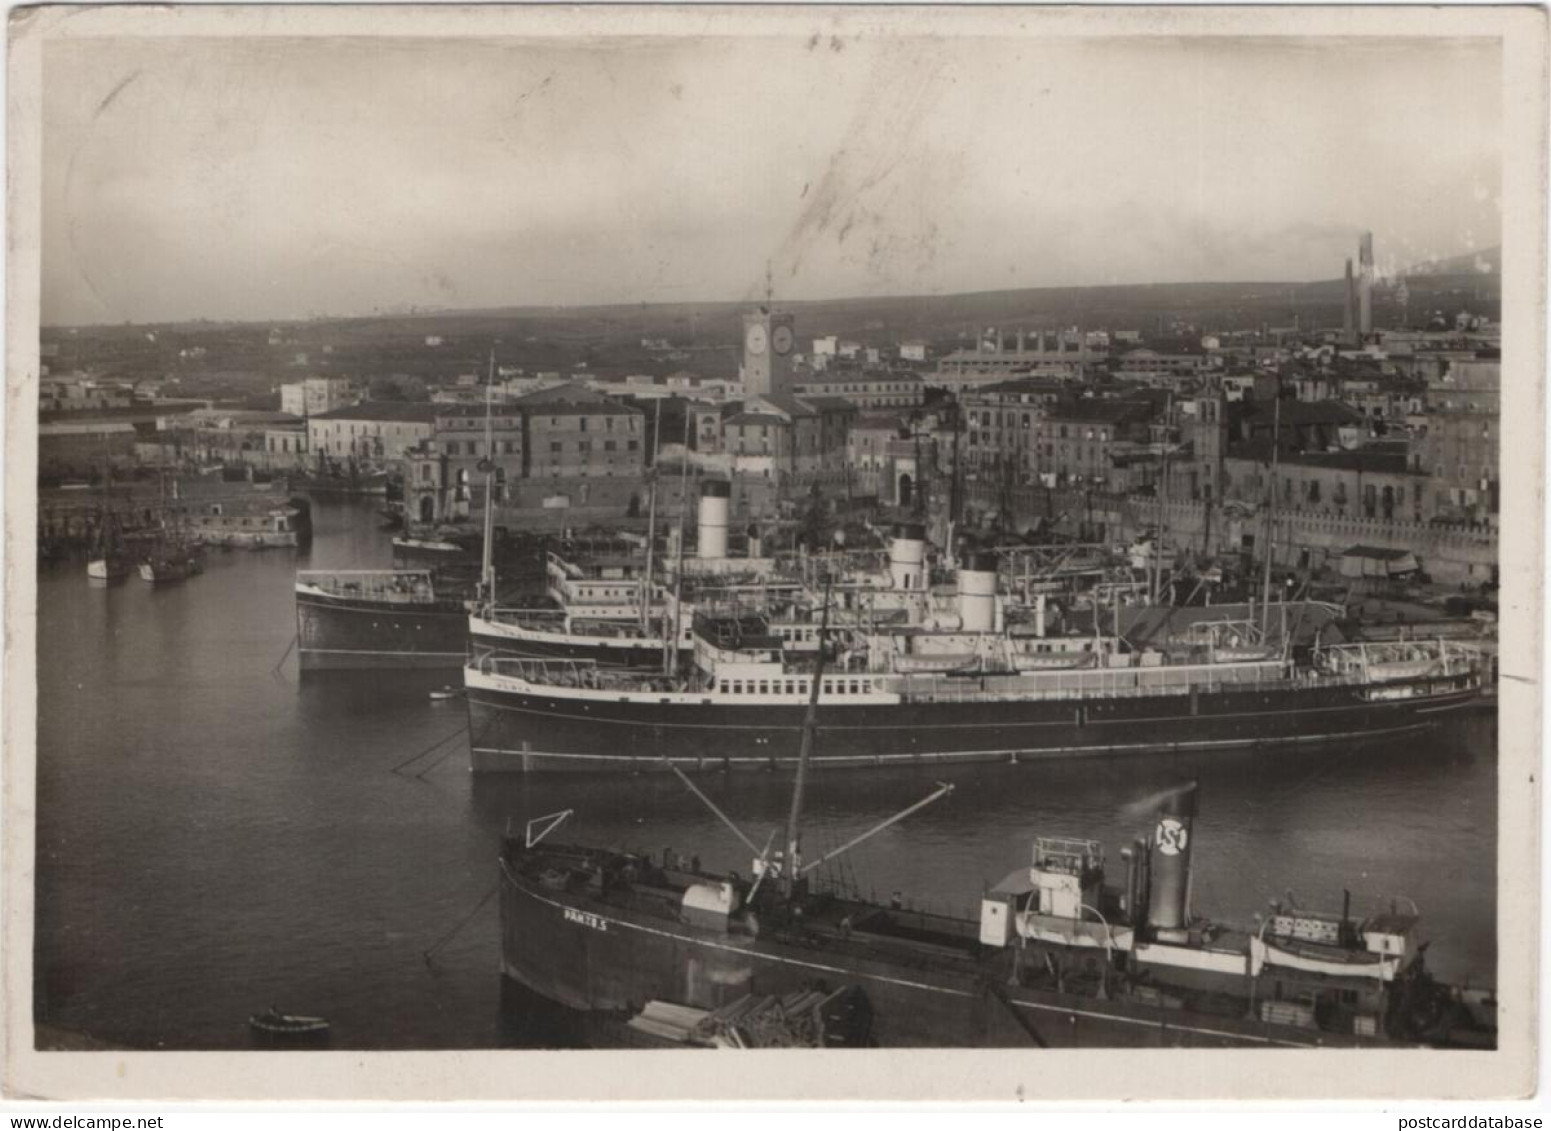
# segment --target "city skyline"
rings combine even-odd
[[[50,44],[44,79],[43,320],[45,324],[356,316],[385,310],[752,300],[763,292],[766,262],[785,301],[1167,282],[1293,282],[1335,279],[1362,231],[1375,229],[1380,273],[1500,245],[1499,47],[1489,40],[1416,41],[857,40],[815,36],[654,41],[204,41],[195,56],[174,40],[98,40]]]

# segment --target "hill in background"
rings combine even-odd
[[[184,394],[268,400],[280,382],[323,373],[361,377],[402,374],[430,383],[485,369],[493,346],[502,366],[609,376],[689,370],[708,377],[736,375],[740,355],[741,315],[748,303],[712,302],[571,307],[519,307],[479,310],[453,310],[283,323],[197,322],[42,329],[47,363],[54,373],[86,368],[124,379],[177,377]],[[923,339],[939,354],[972,342],[976,327],[1034,331],[1068,326],[1139,331],[1145,336],[1175,337],[1182,333],[1299,325],[1306,329],[1342,324],[1345,284],[1340,278],[1304,283],[1193,283],[1024,289],[935,296],[899,296],[777,303],[795,315],[801,350],[816,336],[831,334],[876,346]],[[1373,306],[1377,326],[1420,325],[1432,311],[1450,315],[1463,309],[1493,318],[1500,317],[1501,249],[1421,265],[1405,274],[1409,300],[1403,311],[1390,284],[1380,281]],[[646,350],[642,339],[664,339],[674,348],[668,352]]]

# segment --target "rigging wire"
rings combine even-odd
[[[461,920],[428,949],[422,952],[423,959],[427,967],[431,965],[433,955],[456,936],[462,929],[468,925],[497,893],[500,887],[499,880],[489,888],[470,913]]]
[[[459,728],[391,768],[388,772],[397,774],[406,767],[461,735],[467,733],[468,727],[466,722]]]
[[[271,670],[271,674],[278,677],[286,661],[298,642],[298,638],[294,633],[286,650],[278,661]]]

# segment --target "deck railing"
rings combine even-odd
[[[974,703],[1062,701],[1076,703],[1092,701],[1235,691],[1250,694],[1268,694],[1296,689],[1383,686],[1361,671],[1327,672],[1294,669],[1267,679],[1267,671],[1279,665],[1268,663],[1252,665],[1192,666],[1187,669],[1103,669],[1064,673],[1043,673],[1045,686],[1032,685],[1027,675],[995,674],[954,678],[935,674],[869,677],[860,692],[896,694],[907,702],[951,702]],[[690,690],[681,679],[601,668],[593,661],[510,657],[491,652],[476,656],[470,663],[485,674],[512,676],[539,685],[648,693]],[[1443,664],[1429,678],[1449,679],[1468,674],[1480,665]],[[847,698],[843,690],[824,694],[822,701],[835,702]],[[786,675],[768,680],[773,688],[784,682]],[[697,694],[715,693],[697,686]]]
[[[408,604],[429,603],[436,599],[430,570],[307,570],[296,573],[296,584],[309,586],[331,596]]]

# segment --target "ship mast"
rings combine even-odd
[[[816,715],[825,663],[824,645],[828,627],[834,576],[826,573],[824,599],[819,632],[819,647],[803,727],[791,807],[787,824],[785,854],[779,876],[783,894],[789,899],[800,896],[799,880],[814,870],[953,791],[954,785],[938,782],[935,790],[925,798],[871,827],[807,865],[801,864],[801,820],[807,773],[816,731]],[[770,841],[774,840],[775,830],[762,850],[676,766],[666,754],[659,759],[756,855],[755,865],[761,877],[750,894],[750,900],[769,871]]]
[[[688,456],[690,437],[690,429],[692,416],[686,402],[685,413],[685,429],[680,481],[680,503],[678,517],[677,552],[674,585],[674,600],[673,629],[671,637],[665,636],[665,666],[669,676],[676,676],[678,667],[678,639],[681,631],[683,566],[684,562],[685,520],[687,506]]]
[[[816,731],[816,715],[825,661],[825,638],[829,622],[833,581],[833,575],[827,573],[819,635],[819,651],[812,677],[812,684],[804,722],[786,838],[786,852],[780,876],[783,892],[789,899],[800,895],[799,881],[814,870],[953,791],[954,785],[938,782],[935,790],[925,798],[871,827],[809,864],[803,864],[801,858],[801,820],[807,773]]]
[[[485,486],[482,547],[481,596],[489,612],[495,606],[495,590],[493,560],[493,482],[495,471],[492,412],[493,404],[493,386],[495,374],[495,350],[492,346],[486,385],[485,444]]]
[[[663,398],[659,397],[656,406],[651,464],[648,471],[649,495],[649,522],[647,536],[645,572],[641,596],[640,625],[643,638],[649,634],[649,615],[655,546],[655,518],[657,494],[657,458],[660,445],[661,411]]]
[[[1155,531],[1152,558],[1152,573],[1149,604],[1156,606],[1159,600],[1162,578],[1162,560],[1164,539],[1167,526],[1167,507],[1169,499],[1169,441],[1172,413],[1172,391],[1168,396],[1162,435],[1162,474],[1158,490],[1155,494],[1159,501],[1158,516],[1158,525]]]
[[[810,693],[803,725],[791,807],[788,819],[786,841],[786,854],[781,876],[783,889],[788,896],[794,894],[800,866],[800,825],[808,765],[811,755],[816,724],[816,715],[826,657],[825,651],[833,582],[832,575],[826,574],[824,597],[818,639],[818,654],[812,677]]]
[[[1271,579],[1276,497],[1276,476],[1279,462],[1280,379],[1278,379],[1273,411],[1272,451],[1268,491],[1265,550],[1262,579],[1262,642],[1269,629],[1269,600]]]

